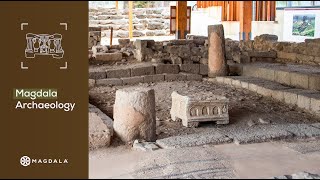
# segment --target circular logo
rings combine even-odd
[[[31,160],[28,156],[24,156],[20,158],[20,164],[25,167],[30,165],[31,164]]]

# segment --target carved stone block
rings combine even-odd
[[[174,91],[171,96],[172,96],[172,105],[170,113],[172,120],[176,121],[177,120],[182,120],[183,126],[188,127],[197,127],[199,124],[199,122],[216,121],[217,124],[228,124],[229,122],[228,105],[229,101],[226,97],[222,96],[218,96],[213,94],[205,94],[201,93],[185,94],[179,93]]]

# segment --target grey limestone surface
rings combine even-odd
[[[196,134],[185,135],[181,136],[176,136],[158,140],[156,142],[160,147],[169,149],[172,148],[181,148],[186,147],[199,146],[209,144],[218,144],[231,142],[231,139],[222,134],[218,132],[213,130],[209,130],[209,131]]]

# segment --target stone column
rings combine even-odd
[[[125,142],[131,142],[137,139],[142,139],[150,142],[156,140],[156,126],[155,103],[155,94],[153,89],[140,87],[138,88],[128,88],[117,90],[115,102],[114,107],[114,115],[113,113],[114,121],[114,131],[121,140]]]
[[[222,24],[218,24],[220,25],[209,25],[208,28],[208,39],[209,43],[208,52],[208,76],[210,77],[223,76],[227,76],[229,71],[226,59],[225,50],[225,46],[224,29]]]

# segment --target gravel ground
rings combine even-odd
[[[135,85],[136,87],[141,86],[147,87],[155,89],[156,97],[156,105],[157,133],[158,139],[174,136],[190,134],[203,132],[203,130],[219,128],[219,129],[223,128],[226,131],[234,131],[240,128],[254,127],[262,124],[266,125],[281,124],[300,124],[307,123],[307,124],[320,122],[320,118],[303,111],[302,109],[269,99],[257,94],[244,89],[236,89],[227,85],[218,84],[214,82],[202,81],[179,81],[175,82],[143,83]],[[171,93],[174,91],[183,91],[187,93],[200,92],[207,92],[225,96],[230,99],[229,106],[230,123],[227,125],[217,125],[213,122],[201,123],[198,128],[187,128],[182,126],[181,122],[172,121],[170,117],[171,99]],[[112,117],[112,107],[114,103],[116,90],[130,86],[115,86],[113,87],[95,87],[89,91],[90,98],[90,102],[99,108],[109,116]]]

